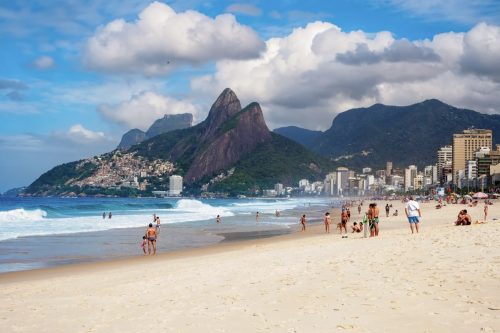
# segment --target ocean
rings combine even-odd
[[[57,266],[71,263],[96,261],[137,255],[141,255],[139,243],[147,225],[152,222],[154,213],[160,217],[162,226],[158,244],[158,253],[214,244],[227,239],[237,239],[246,233],[263,237],[271,235],[290,232],[290,228],[298,224],[298,213],[293,211],[302,207],[317,206],[322,207],[330,204],[327,199],[317,198],[266,199],[198,199],[176,198],[11,198],[0,197],[0,272],[16,271]],[[215,219],[218,214],[223,222],[217,226]],[[255,214],[258,210],[261,222],[256,223]],[[283,212],[279,218],[275,216],[275,210]],[[229,235],[240,235],[233,238]],[[107,217],[111,211],[112,217]]]

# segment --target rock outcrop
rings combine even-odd
[[[136,144],[140,143],[144,141],[146,137],[146,133],[142,131],[139,129],[132,129],[127,132],[123,135],[121,140],[117,148],[120,149],[125,150]]]
[[[139,129],[132,129],[123,135],[120,143],[117,148],[119,149],[126,150],[135,145],[161,134],[167,133],[174,130],[188,128],[192,126],[193,119],[193,115],[189,113],[182,114],[172,114],[174,115],[166,114],[164,117],[157,120],[152,124],[146,132]]]

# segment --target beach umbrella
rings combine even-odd
[[[478,199],[487,199],[488,197],[488,195],[482,192],[478,192],[474,194],[473,197],[473,198]]]

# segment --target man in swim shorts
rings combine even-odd
[[[151,253],[151,246],[153,249],[153,255],[157,254],[156,253],[156,244],[157,232],[155,226],[154,228],[152,223],[150,223],[145,236],[147,237],[148,243],[148,255],[152,254]]]
[[[414,197],[410,197],[408,202],[406,203],[405,210],[412,233],[413,235],[414,231],[414,227],[416,231],[417,234],[419,231],[419,221],[420,223],[421,213],[419,203],[412,198]]]

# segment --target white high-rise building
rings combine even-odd
[[[274,188],[277,193],[277,195],[284,195],[284,193],[285,193],[283,184],[279,183],[275,184]]]
[[[468,180],[472,180],[477,178],[477,160],[469,160],[468,162],[467,160],[466,171],[466,177]]]
[[[437,175],[439,182],[445,182],[445,174],[444,170],[446,166],[447,170],[452,164],[453,153],[453,149],[451,145],[449,145],[440,148],[437,153],[438,157],[437,166]]]
[[[411,189],[414,189],[414,179],[416,178],[417,174],[417,167],[414,165],[410,165],[409,167],[405,169],[404,180],[404,187],[405,191],[407,191]]]
[[[301,179],[299,182],[299,187],[304,190],[308,187],[309,187],[309,181],[306,179]]]
[[[336,172],[332,172],[332,173],[327,174],[324,181],[324,191],[326,195],[332,196],[336,194],[335,191],[336,179],[337,175]]]
[[[182,193],[183,185],[183,177],[178,175],[173,175],[169,177],[169,195],[172,196],[178,196]]]

